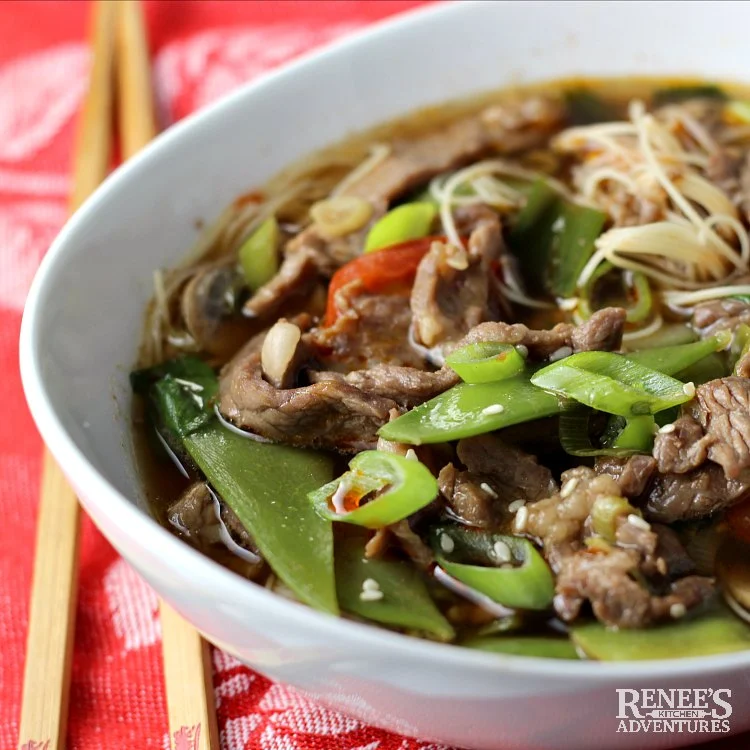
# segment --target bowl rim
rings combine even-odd
[[[95,217],[100,206],[119,185],[146,170],[154,155],[180,141],[183,134],[199,126],[208,127],[257,91],[273,86],[318,60],[345,54],[348,49],[397,30],[406,30],[436,15],[463,15],[471,7],[485,4],[480,0],[466,0],[460,3],[421,5],[372,24],[303,55],[250,81],[207,107],[189,115],[163,132],[136,156],[115,170],[68,220],[47,251],[35,275],[23,311],[19,347],[21,379],[29,409],[43,439],[56,460],[99,509],[131,538],[139,538],[139,544],[160,550],[159,555],[170,560],[170,566],[191,570],[195,577],[236,600],[255,600],[275,616],[320,632],[325,631],[342,641],[382,648],[410,660],[426,660],[435,668],[461,668],[500,676],[520,672],[534,676],[581,677],[596,681],[610,681],[619,678],[673,677],[730,672],[750,667],[750,650],[687,658],[613,662],[561,660],[481,651],[426,640],[325,613],[279,596],[227,569],[176,537],[117,489],[88,460],[56,414],[44,384],[39,343],[41,324],[45,314],[45,298],[51,293],[57,270],[65,264],[70,238]],[[570,6],[581,4],[575,0],[564,0]],[[231,651],[231,643],[220,646]]]

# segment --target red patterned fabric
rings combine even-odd
[[[65,219],[75,115],[84,95],[89,57],[85,41],[89,3],[33,0],[0,2],[0,375],[4,415],[0,424],[0,635],[0,749],[16,746],[42,445],[24,403],[18,371],[17,342],[23,302],[35,268]],[[68,746],[77,750],[169,748],[156,597],[86,519],[84,526]],[[419,4],[413,0],[341,2],[186,2],[182,0],[155,0],[146,4],[159,102],[165,122],[171,122],[212,101],[239,84],[292,57],[371,22]],[[438,750],[437,746],[389,734],[313,704],[288,687],[270,682],[214,649],[214,677],[222,746],[228,750]],[[721,742],[714,749],[746,746],[746,742]]]

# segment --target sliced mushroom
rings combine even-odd
[[[304,348],[301,344],[302,332],[298,326],[282,318],[269,329],[262,346],[261,355],[261,366],[266,380],[277,389],[285,389],[293,387],[298,368],[305,355]]]
[[[212,265],[199,269],[185,286],[181,298],[181,312],[186,330],[193,338],[199,351],[223,360],[231,356],[258,326],[236,311],[235,297],[240,281],[238,272],[233,263],[224,262],[219,265]]]

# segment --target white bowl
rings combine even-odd
[[[135,361],[145,305],[152,293],[152,270],[177,263],[196,237],[195,220],[215,217],[236,195],[261,183],[287,164],[354,131],[423,106],[514,83],[572,75],[693,74],[716,80],[750,78],[746,66],[750,5],[728,3],[479,3],[442,5],[381,24],[279,70],[168,131],[130,163],[115,173],[65,226],[42,264],[27,302],[21,337],[21,367],[27,398],[42,435],[101,531],[155,589],[213,642],[266,675],[302,688],[319,701],[385,728],[441,742],[482,749],[536,748],[671,747],[699,740],[696,734],[617,733],[617,688],[731,688],[733,732],[750,728],[749,652],[688,660],[621,663],[568,662],[486,654],[422,641],[327,616],[278,597],[217,565],[171,535],[148,516],[134,466],[129,425],[128,371]]]

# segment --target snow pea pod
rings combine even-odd
[[[378,434],[389,440],[416,445],[443,442],[482,434],[512,425],[537,419],[559,413],[563,403],[556,396],[533,385],[525,373],[499,382],[472,384],[462,383],[383,426]]]
[[[200,397],[197,382],[167,374],[150,387],[150,401],[160,430],[167,433],[169,443],[177,440],[223,501],[231,508],[248,531],[272,569],[300,600],[315,608],[333,613],[338,612],[334,575],[332,525],[312,510],[307,498],[307,493],[332,477],[333,471],[331,459],[324,454],[247,439],[223,427],[213,412],[210,399]],[[182,365],[173,366],[175,371],[186,374]]]
[[[469,648],[495,653],[557,659],[570,659],[577,660],[579,657],[575,647],[567,637],[539,636],[502,636],[500,637],[478,637],[463,641],[460,645]]]
[[[502,605],[516,609],[546,609],[551,604],[554,593],[554,579],[547,564],[531,542],[524,538],[466,529],[446,525],[437,527],[431,531],[430,538],[439,565],[450,575]]]
[[[568,297],[574,294],[580,273],[593,252],[594,244],[604,225],[607,216],[602,212],[568,202],[541,179],[533,184],[526,204],[519,214],[509,238],[509,245],[518,258],[523,276],[530,283],[533,293],[547,292],[560,297]]]
[[[356,536],[337,541],[335,549],[336,582],[339,602],[343,610],[367,619],[398,628],[426,633],[444,641],[452,640],[455,634],[452,626],[440,612],[430,596],[422,573],[407,562],[381,559],[365,559],[364,554],[365,537]],[[368,581],[372,587],[367,589]]]
[[[438,494],[437,481],[427,468],[417,460],[411,460],[395,454],[372,450],[358,453],[349,464],[350,470],[331,482],[309,493],[310,502],[320,516],[330,521],[340,521],[376,529],[398,522],[430,503]],[[367,503],[360,505],[361,500],[372,493],[381,493]]]
[[[625,661],[672,658],[682,658],[740,651],[750,649],[750,627],[724,607],[717,607],[714,611],[695,617],[690,617],[659,626],[642,629],[610,629],[598,622],[574,625],[570,629],[573,643],[591,658],[607,661]]]
[[[625,355],[628,359],[641,365],[651,368],[667,375],[674,375],[682,371],[711,354],[725,349],[730,343],[733,335],[728,331],[721,331],[715,335],[696,342],[631,352]]]

